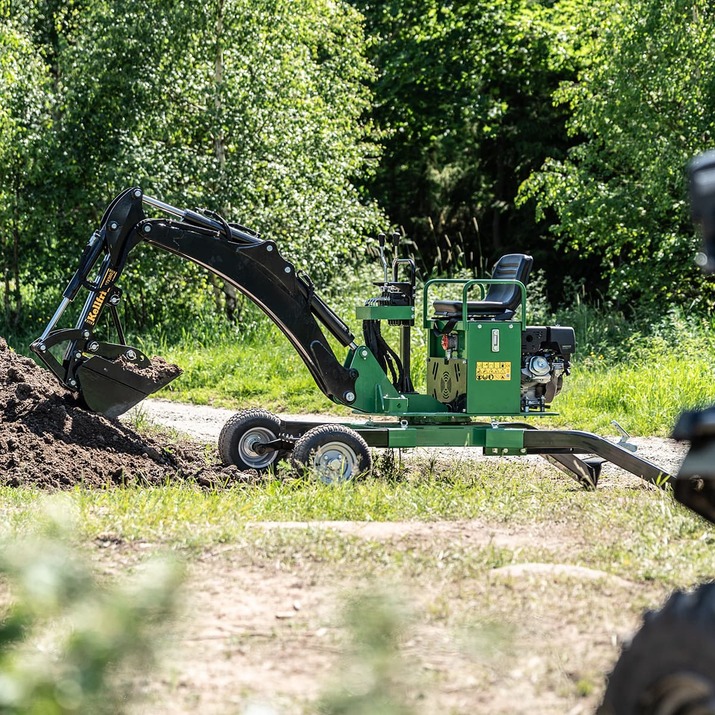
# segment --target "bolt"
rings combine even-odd
[[[136,189],[134,192],[134,197],[138,199],[141,198],[142,194],[142,192],[140,189]]]
[[[269,244],[267,244],[266,247],[266,251],[268,252],[272,252],[273,250],[273,245]]]
[[[478,329],[482,329],[483,326],[480,324],[478,324],[477,327]]]
[[[80,351],[76,351],[74,355],[75,359],[80,359],[82,356],[82,352]]]
[[[118,224],[116,221],[112,221],[109,225],[110,230],[115,231],[118,229]]]
[[[109,298],[109,302],[110,304],[115,306],[119,304],[120,300],[120,296],[118,294],[114,294]]]
[[[128,359],[133,361],[137,359],[137,355],[135,351],[130,349],[125,354]]]
[[[38,347],[41,353],[42,352],[46,352],[47,350],[47,346],[43,343],[41,343]]]
[[[344,396],[346,401],[350,403],[354,401],[356,398],[355,394],[351,391],[347,391]]]
[[[152,229],[151,225],[147,224],[143,227],[144,234],[145,233],[150,233]]]
[[[99,343],[96,341],[92,341],[88,346],[88,350],[91,352],[96,352],[99,348]]]
[[[82,334],[84,339],[88,339],[90,337],[90,333],[88,330],[84,330]]]
[[[284,270],[286,274],[290,274],[291,272],[291,268],[290,266],[286,266],[284,269]]]
[[[367,359],[368,355],[368,353],[367,349],[362,349],[361,352],[361,356],[363,359]]]
[[[77,383],[75,379],[70,379],[69,381],[69,385],[73,387],[76,387]]]

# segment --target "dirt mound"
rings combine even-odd
[[[92,487],[131,483],[160,484],[169,479],[192,479],[203,485],[221,485],[242,476],[236,467],[221,467],[216,456],[213,463],[208,463],[204,446],[195,443],[141,435],[128,426],[82,408],[73,395],[60,386],[53,375],[28,358],[17,355],[0,337],[0,485],[18,486],[29,485],[47,488],[68,488],[78,484]]]

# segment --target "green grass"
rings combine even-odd
[[[243,484],[210,491],[186,483],[155,488],[74,489],[67,494],[81,539],[150,543],[188,551],[209,549],[224,543],[240,544],[262,551],[288,550],[320,561],[358,558],[353,552],[358,548],[360,560],[382,559],[371,541],[357,540],[315,529],[306,531],[257,530],[250,525],[256,522],[367,521],[411,521],[430,522],[476,520],[485,527],[524,529],[546,534],[553,530],[564,533],[562,561],[596,568],[638,581],[654,580],[668,584],[692,583],[711,574],[713,536],[709,526],[673,501],[670,495],[644,485],[599,487],[596,491],[586,491],[548,465],[515,459],[481,463],[442,464],[440,473],[419,460],[411,462],[406,479],[369,478],[352,483],[328,486],[312,480],[269,479],[257,484]],[[32,489],[0,489],[4,536],[20,536],[33,528],[43,509],[45,498]],[[479,548],[480,556],[470,556],[462,567],[469,569],[470,558],[487,559],[503,565],[513,560],[554,560],[550,548],[544,551],[536,538],[532,546],[517,552]],[[412,562],[405,554],[392,554],[413,568],[432,562],[437,555],[420,552]]]
[[[715,330],[712,325],[694,320],[690,322],[673,314],[670,320],[662,326],[655,326],[651,335],[632,334],[620,345],[602,346],[602,352],[584,350],[574,356],[573,374],[567,378],[565,390],[554,403],[565,421],[572,426],[597,432],[608,430],[610,420],[615,419],[627,430],[638,435],[669,435],[682,410],[705,407],[715,401]]]
[[[670,435],[680,413],[687,409],[701,408],[715,401],[715,378],[711,359],[705,355],[686,363],[676,355],[641,362],[597,367],[575,367],[562,394],[555,400],[554,407],[560,414],[558,421],[571,427],[600,433],[616,434],[610,422],[614,419],[631,434],[665,436]]]
[[[234,343],[227,340],[201,350],[188,346],[169,347],[160,353],[162,357],[182,367],[185,373],[160,393],[161,397],[200,404],[235,408],[263,407],[274,412],[308,412],[335,411],[340,409],[320,392],[303,362],[277,329],[269,329],[265,342]]]

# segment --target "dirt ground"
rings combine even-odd
[[[201,484],[222,484],[240,474],[234,467],[224,468],[217,462],[206,464],[204,445],[194,441],[141,435],[125,423],[111,420],[82,408],[73,394],[64,389],[53,375],[30,359],[16,354],[0,337],[0,484],[11,486],[33,486],[58,489],[69,488],[81,483],[88,487],[104,487],[126,483],[128,478],[143,483],[162,483],[167,479],[192,479]]]
[[[323,522],[251,524],[246,542],[215,547],[190,557],[181,614],[167,642],[159,669],[141,681],[144,699],[129,709],[133,715],[189,714],[296,715],[315,712],[315,701],[357,666],[345,658],[350,651],[343,613],[346,604],[354,595],[379,592],[399,600],[407,617],[400,637],[401,695],[413,713],[578,715],[593,712],[603,691],[604,677],[615,661],[621,643],[638,625],[644,605],[657,606],[667,595],[659,585],[634,584],[611,574],[567,564],[573,552],[590,547],[571,523],[517,528],[471,521],[425,523]],[[0,338],[0,483],[54,489],[80,484],[101,489],[122,484],[128,471],[139,473],[146,484],[187,478],[208,484],[242,476],[215,464],[204,465],[205,445],[214,441],[231,412],[149,399],[134,409],[133,417],[180,430],[192,439],[141,434],[130,426],[132,417],[121,422],[85,412],[47,371],[11,351]],[[111,540],[97,542],[96,561],[107,574],[119,574],[157,546]],[[672,471],[683,455],[683,447],[668,440],[635,439],[643,456]],[[499,549],[527,553],[534,544],[551,555],[547,564],[520,559],[518,565],[499,565]],[[539,457],[520,458],[529,477],[565,478]],[[347,557],[335,561],[306,556],[306,543],[346,552]],[[637,480],[610,466],[604,480]],[[494,565],[486,570],[468,566],[494,552]],[[459,459],[485,459],[472,450],[459,450]],[[594,608],[593,603],[619,604],[618,609]]]
[[[574,551],[591,548],[572,524],[507,528],[471,521],[430,523],[321,522],[301,523],[258,523],[251,528],[280,539],[282,546],[274,552],[232,544],[206,553],[191,564],[186,607],[174,642],[158,676],[144,684],[147,701],[135,713],[249,713],[256,715],[315,713],[315,701],[351,667],[343,658],[349,647],[342,614],[345,604],[356,594],[377,591],[399,596],[411,618],[401,640],[400,657],[404,667],[403,696],[415,714],[454,713],[576,715],[594,712],[603,691],[605,675],[614,665],[622,642],[638,627],[644,606],[656,606],[668,595],[660,586],[636,584],[610,574],[568,564]],[[363,574],[353,566],[326,566],[285,547],[292,533],[319,542],[339,539],[384,556],[394,563],[420,554],[445,555],[445,568],[382,568]],[[231,411],[151,399],[138,406],[143,418],[182,430],[201,440],[214,440]],[[486,549],[526,551],[536,543],[550,553],[549,563],[524,562],[490,569],[487,578],[449,569],[448,558],[467,560]],[[642,455],[669,470],[677,469],[684,447],[665,439],[634,439]],[[565,478],[539,457],[519,458],[530,478]],[[603,475],[605,488],[617,481],[638,485],[639,480],[609,465]],[[459,450],[459,458],[483,460],[476,450]],[[620,604],[618,609],[592,607],[594,603]]]
[[[391,569],[364,576],[345,566],[327,569],[319,561],[253,552],[244,545],[230,545],[205,553],[191,564],[183,614],[158,672],[143,682],[144,701],[131,711],[139,715],[190,713],[272,715],[315,713],[315,701],[355,666],[344,659],[351,649],[342,614],[346,603],[357,594],[382,593],[398,598],[409,618],[400,640],[399,658],[404,674],[397,686],[402,700],[415,714],[554,715],[594,713],[603,691],[605,674],[613,667],[621,644],[638,626],[643,604],[658,604],[666,594],[602,572],[557,563],[568,548],[578,547],[578,535],[557,526],[544,533],[495,528],[476,521],[429,523],[256,524],[255,529],[300,530],[319,541],[332,533],[346,539],[359,541],[394,560],[421,552],[468,555],[489,548],[527,549],[538,538],[541,546],[552,551],[555,563],[526,563],[513,567],[494,567],[485,575],[406,569],[400,574]],[[594,604],[616,604],[619,608],[594,608]]]

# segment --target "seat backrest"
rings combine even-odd
[[[528,280],[533,263],[533,257],[523,254],[506,254],[499,259],[495,265],[492,274],[492,279],[516,280],[526,285]],[[490,302],[503,304],[505,310],[515,311],[521,302],[521,291],[518,285],[497,284],[490,285],[484,298],[484,302]]]
[[[473,319],[491,319],[508,320],[512,319],[521,302],[522,295],[518,284],[488,284],[483,300],[467,301],[468,318]],[[533,258],[525,254],[508,254],[501,257],[495,264],[491,278],[512,281],[519,281],[526,286],[533,263]],[[436,300],[433,304],[436,318],[461,319],[463,302],[458,300]]]

